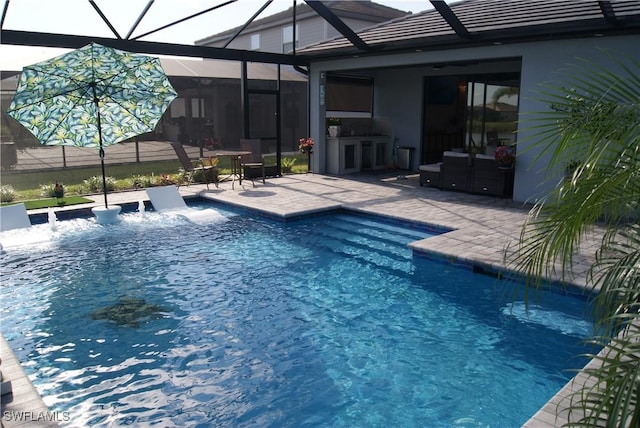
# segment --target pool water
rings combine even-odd
[[[369,217],[340,213],[284,223],[219,209],[221,217],[204,224],[193,224],[181,217],[152,213],[123,215],[120,224],[104,226],[82,219],[58,222],[55,232],[46,225],[35,225],[27,234],[42,240],[27,247],[7,246],[0,258],[2,266],[2,331],[51,410],[70,412],[69,426],[97,426],[336,427],[409,426],[424,427],[515,427],[525,422],[573,376],[569,369],[583,366],[585,361],[575,356],[586,351],[580,341],[591,332],[592,324],[583,318],[584,299],[543,293],[527,313],[519,287],[464,268],[412,255],[406,243],[430,236],[425,229],[395,225]],[[13,239],[4,232],[3,244]]]

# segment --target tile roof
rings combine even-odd
[[[370,0],[331,0],[321,2],[336,15],[341,18],[352,18],[376,23],[388,21],[406,15],[410,12],[406,12],[376,3]],[[279,25],[282,21],[288,22],[292,21],[293,11],[293,6],[285,10],[274,14],[254,21],[244,30],[250,32],[257,29],[269,28],[275,25]],[[204,44],[209,43],[213,40],[223,39],[234,34],[242,27],[240,26],[210,36],[200,40],[196,41],[196,44]],[[296,20],[317,16],[316,12],[309,6],[305,3],[297,5],[296,11]]]
[[[455,30],[455,24],[448,22],[438,10],[434,9],[396,19],[359,31],[358,36],[375,52],[400,48],[437,47],[453,43],[504,42],[526,38],[558,38],[570,35],[616,31],[637,31],[640,27],[640,0],[614,0],[608,1],[586,0],[465,0],[448,5],[451,11],[459,21],[458,34]],[[357,49],[343,36],[334,39],[308,46],[298,50],[298,54],[315,54],[357,53]],[[445,2],[433,1],[434,5]]]

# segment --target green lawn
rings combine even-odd
[[[57,169],[32,171],[1,171],[0,176],[0,185],[5,186],[11,186],[16,193],[15,201],[33,200],[46,197],[41,190],[42,186],[50,185],[57,181],[65,186],[65,199],[77,195],[92,193],[81,190],[84,182],[94,177],[101,177],[101,169],[99,165],[90,167]],[[116,180],[116,190],[128,190],[128,179],[141,176],[158,178],[164,175],[172,175],[178,178],[181,165],[178,160],[163,161],[115,165],[105,165],[106,175]],[[292,169],[293,173],[307,173],[307,160],[305,155],[298,154],[294,156],[284,156],[283,158],[296,158]],[[218,165],[221,176],[228,175],[231,169],[230,158],[222,157]],[[267,165],[275,165],[275,157],[265,159]]]
[[[25,206],[27,210],[46,208],[53,207],[60,207],[88,203],[92,203],[93,200],[78,196],[71,196],[67,197],[64,197],[60,199],[54,198],[39,199],[33,200],[24,201]]]
[[[66,186],[79,185],[85,180],[93,176],[101,176],[101,169],[99,165],[85,168],[75,168],[44,170],[22,172],[20,171],[2,171],[0,176],[2,185],[10,185],[17,191],[36,189],[45,184],[52,183],[56,181],[62,183]],[[178,173],[181,163],[177,160],[168,161],[148,162],[144,163],[121,165],[107,165],[105,168],[107,176],[117,179],[123,179],[135,175],[149,175],[174,174]]]

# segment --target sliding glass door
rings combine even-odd
[[[513,145],[516,141],[517,119],[519,95],[519,82],[515,79],[509,79],[509,76],[498,76],[481,76],[475,77],[467,82],[467,97],[465,135],[465,147],[468,151],[484,153],[489,145],[489,150],[499,145]]]
[[[491,154],[497,145],[511,145],[516,143],[517,119],[519,95],[519,73],[496,73],[494,74],[461,74],[445,76],[430,76],[425,79],[425,103],[423,123],[423,140],[421,158],[421,163],[426,164],[441,161],[443,152],[449,150]]]

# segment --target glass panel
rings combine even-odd
[[[289,26],[283,27],[282,32],[282,37],[283,53],[287,53],[293,50],[293,26]],[[299,45],[299,25],[296,25],[296,41],[295,46],[298,47]]]
[[[259,50],[260,48],[260,34],[254,34],[252,35],[251,36],[251,49],[254,50]]]
[[[517,86],[495,85],[488,85],[485,122],[485,128],[486,144],[493,145],[509,145],[515,143],[515,139],[517,126],[516,122],[517,118],[519,99],[519,91]]]
[[[519,89],[516,82],[505,79],[505,84],[500,84],[500,80],[494,77],[490,83],[479,81],[468,81],[466,133],[465,144],[468,150],[473,151],[486,152],[489,145],[489,152],[499,145],[510,145],[515,143],[519,97],[518,96]]]
[[[297,152],[300,138],[308,136],[307,123],[308,114],[307,113],[307,97],[306,84],[301,84],[297,82],[291,82],[283,81],[281,88],[281,146],[283,152]]]
[[[373,79],[367,78],[339,77],[328,77],[326,89],[326,111],[372,112],[373,98]]]
[[[171,118],[175,118],[184,117],[186,113],[185,104],[185,100],[182,98],[177,98],[171,103],[170,108],[171,114]]]
[[[204,99],[200,98],[193,98],[191,99],[192,109],[192,117],[195,118],[201,118],[205,117],[204,110]]]

